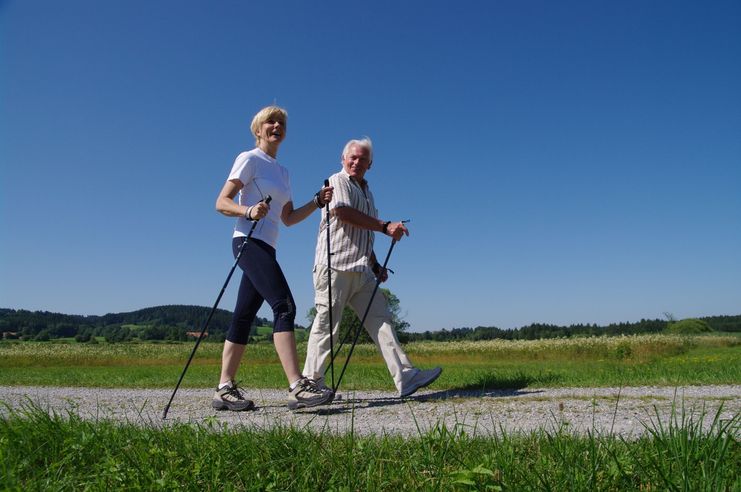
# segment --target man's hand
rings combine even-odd
[[[376,262],[372,269],[373,272],[377,280],[381,283],[385,282],[388,278],[388,270],[378,263]]]
[[[397,241],[401,240],[404,235],[409,236],[409,232],[407,228],[403,222],[392,222],[387,225],[385,234],[393,238],[393,240]]]

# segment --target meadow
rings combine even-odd
[[[464,428],[439,426],[415,437],[338,435],[280,426],[269,431],[227,427],[215,419],[201,423],[148,427],[105,420],[84,420],[74,414],[49,413],[30,403],[23,409],[0,409],[0,488],[4,490],[466,490],[741,490],[740,415],[721,420],[717,414],[709,431],[700,427],[703,415],[686,413],[678,400],[671,422],[651,421],[644,435],[635,441],[597,433],[579,436],[558,425],[528,434],[507,434],[485,437],[469,434]],[[435,342],[407,344],[410,359],[422,367],[441,365],[445,369],[435,389],[469,389],[580,386],[738,384],[741,379],[741,338],[731,335],[683,336],[647,335],[527,341]],[[194,344],[166,343],[87,344],[36,342],[0,342],[0,385],[44,385],[169,388],[173,386]],[[374,346],[357,346],[342,388],[391,389],[389,376]],[[250,345],[240,376],[246,387],[284,387],[285,383],[271,344]],[[222,345],[203,342],[182,385],[193,387],[211,387],[218,373]]]
[[[470,342],[415,342],[405,346],[412,362],[421,367],[443,366],[443,376],[435,383],[437,389],[517,389],[527,387],[609,386],[731,384],[741,382],[741,337],[734,335],[683,336],[673,335],[636,335],[632,336],[576,338],[524,341],[497,340]],[[174,386],[193,347],[193,342],[88,344],[53,342],[20,342],[0,341],[0,385],[161,388]],[[244,386],[259,388],[282,388],[286,383],[273,346],[267,342],[249,345],[238,378]],[[374,345],[357,345],[343,381],[343,388],[394,390],[386,368]],[[218,376],[222,344],[202,342],[183,382],[183,387],[211,387]],[[299,357],[303,359],[306,343],[299,343]],[[346,358],[342,353],[338,359],[337,372]]]

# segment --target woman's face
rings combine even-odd
[[[258,134],[259,140],[272,144],[280,144],[285,137],[286,131],[285,121],[280,116],[273,116],[261,124]]]

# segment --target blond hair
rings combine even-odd
[[[260,139],[258,135],[262,124],[272,119],[282,120],[284,127],[287,127],[287,111],[280,107],[272,105],[260,110],[253,118],[251,125],[251,130],[254,137],[255,135],[255,145],[259,146]]]

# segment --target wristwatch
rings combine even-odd
[[[390,225],[391,221],[388,221],[384,222],[382,231],[384,234],[388,234],[388,226]]]

